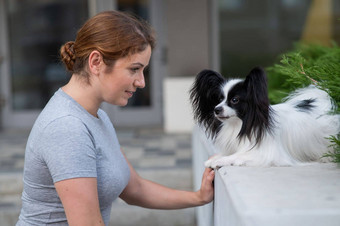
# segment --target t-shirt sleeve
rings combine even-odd
[[[96,160],[97,156],[94,142],[91,135],[82,121],[75,117],[71,116],[67,116],[55,120],[46,127],[40,137],[37,147],[38,152],[40,153],[50,172],[54,183],[62,180],[80,177],[97,177],[96,166]]]

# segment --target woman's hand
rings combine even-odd
[[[210,168],[206,168],[203,174],[202,180],[201,187],[199,191],[197,191],[198,196],[202,203],[202,205],[206,204],[212,201],[214,197],[214,185],[213,183],[215,175],[215,171],[214,170]]]

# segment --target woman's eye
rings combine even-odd
[[[232,105],[233,104],[235,104],[239,103],[239,98],[237,97],[233,97],[231,100]]]
[[[130,70],[134,73],[135,73],[140,69],[138,68],[131,68]]]

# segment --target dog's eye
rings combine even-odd
[[[234,97],[229,101],[233,104],[235,104],[239,103],[239,98],[238,97]]]

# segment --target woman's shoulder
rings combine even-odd
[[[88,130],[84,122],[79,118],[72,115],[60,115],[59,117],[55,117],[45,118],[42,120],[38,120],[34,125],[31,131],[30,135],[35,141],[38,137],[39,143],[42,140],[48,140],[57,138],[64,139],[71,137],[80,137],[86,135],[84,134],[89,134]]]
[[[35,124],[39,125],[39,127],[46,127],[50,124],[58,124],[61,126],[71,124],[69,125],[86,124],[88,116],[87,112],[74,100],[60,89],[51,97],[51,98],[42,111],[37,119]],[[54,125],[57,126],[59,125]]]
[[[32,129],[31,134],[36,136],[40,136],[52,133],[58,132],[66,134],[73,133],[82,132],[86,131],[86,125],[83,113],[77,109],[73,102],[61,94],[60,90],[54,94],[40,114],[36,120],[34,124]]]

